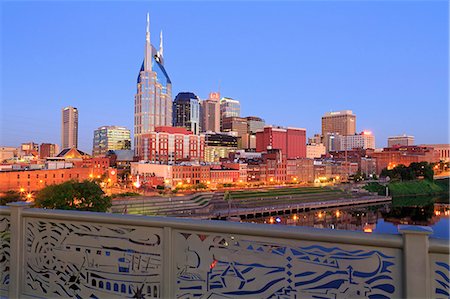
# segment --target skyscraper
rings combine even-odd
[[[135,96],[134,127],[134,143],[135,153],[138,157],[142,157],[141,149],[142,135],[151,132],[155,132],[155,127],[162,126],[172,126],[172,97],[171,93],[172,86],[171,81],[164,67],[162,31],[160,35],[160,46],[158,52],[151,43],[150,32],[150,25],[149,16],[147,13],[146,41],[145,44],[144,59],[137,80],[137,92]]]
[[[329,133],[337,133],[341,135],[354,135],[356,132],[356,117],[351,110],[346,110],[342,111],[334,112],[329,112],[325,114],[322,118],[322,135],[324,139],[328,132]]]
[[[207,100],[201,101],[201,131],[204,132],[210,131],[215,132],[220,132],[220,93],[216,92],[211,92]]]
[[[229,117],[239,117],[240,115],[240,102],[231,98],[230,98],[225,97],[220,100],[220,110],[221,128],[222,130],[222,122],[224,118]]]
[[[70,106],[62,109],[62,119],[61,142],[61,149],[70,148],[78,148],[78,112],[77,108]]]
[[[180,92],[175,98],[173,105],[173,126],[179,127],[183,127],[190,131],[196,135],[200,134],[200,101],[198,97],[194,93],[188,92]]]
[[[124,127],[114,126],[103,126],[94,131],[93,148],[92,156],[103,156],[110,150],[127,150],[131,149],[131,135],[130,130]]]

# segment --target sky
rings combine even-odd
[[[353,110],[357,117],[357,131],[370,130],[375,134],[377,147],[386,146],[388,136],[403,134],[414,135],[417,143],[449,143],[449,13],[448,0],[426,1],[233,1],[229,2],[213,1],[160,2],[80,1],[75,2],[1,1],[0,51],[1,57],[0,146],[17,146],[27,141],[60,143],[61,108],[71,105],[79,109],[79,148],[87,152],[92,150],[93,131],[100,126],[109,125],[125,126],[132,130],[136,80],[144,53],[146,13],[150,13],[151,40],[154,45],[159,46],[159,31],[163,29],[165,65],[173,85],[172,95],[185,91],[193,92],[203,99],[212,91],[220,90],[222,96],[235,98],[241,102],[241,116],[261,116],[268,124],[306,128],[308,137],[321,131],[321,117],[328,111]]]

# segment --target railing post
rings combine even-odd
[[[21,287],[23,279],[23,268],[24,246],[24,222],[22,216],[22,212],[24,208],[28,208],[33,204],[28,202],[13,202],[6,204],[11,208],[10,221],[10,271],[9,294],[9,298],[20,298],[21,294]]]
[[[163,232],[163,252],[162,265],[163,263],[162,272],[162,294],[161,298],[174,298],[175,292],[174,288],[176,287],[175,278],[174,280],[173,263],[174,259],[175,259],[173,247],[173,229],[170,227],[164,227]]]
[[[403,236],[403,296],[406,298],[429,298],[431,294],[430,277],[430,270],[428,248],[429,250],[429,236],[434,231],[429,227],[405,225],[399,225],[399,231]]]

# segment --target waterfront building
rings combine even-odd
[[[130,130],[124,127],[116,126],[103,126],[94,131],[93,145],[93,149],[92,154],[94,157],[103,156],[110,150],[131,150],[131,135]]]
[[[142,135],[142,140],[141,147],[138,151],[142,153],[140,160],[163,164],[174,164],[183,161],[195,161],[199,162],[204,161],[205,141],[205,135],[195,135],[190,131],[185,128],[177,127],[156,127],[154,132],[147,133]]]
[[[306,147],[306,158],[310,159],[319,158],[323,155],[327,154],[326,153],[326,149],[325,147],[322,143],[314,144],[316,143],[312,144],[307,144]]]
[[[211,92],[206,100],[200,102],[201,106],[200,108],[201,112],[201,132],[205,132],[209,131],[214,132],[220,132],[220,93],[216,92]]]
[[[422,144],[419,146],[424,147],[433,148],[434,150],[438,152],[439,158],[440,161],[449,162],[450,162],[450,144]]]
[[[39,157],[42,159],[44,159],[48,157],[55,157],[59,152],[59,146],[56,144],[46,143],[42,143],[39,148]]]
[[[424,162],[435,163],[440,161],[439,152],[435,151],[433,147],[419,146],[396,146],[398,147],[385,148],[381,151],[375,151],[370,156],[376,159],[377,167],[377,173],[379,174],[385,168],[391,169],[399,165],[403,165],[408,166],[414,162]]]
[[[183,127],[197,135],[200,133],[200,101],[198,97],[194,93],[188,92],[180,92],[175,98],[173,105],[173,127]]]
[[[349,150],[357,148],[368,149],[375,149],[375,137],[370,131],[364,131],[359,134],[349,135],[343,135],[345,136],[339,135],[337,137],[337,146],[336,151],[342,151]]]
[[[220,101],[220,111],[221,129],[222,131],[222,123],[224,118],[229,117],[239,117],[240,115],[240,102],[231,98],[223,97]]]
[[[228,134],[207,132],[205,135],[205,162],[219,162],[221,158],[228,158],[229,154],[237,150],[238,148],[238,137],[234,136]]]
[[[388,146],[388,147],[399,146],[411,146],[415,144],[414,136],[409,136],[405,134],[404,135],[394,136],[392,136],[388,137],[388,142],[387,140]]]
[[[144,158],[143,151],[143,135],[154,132],[156,127],[163,126],[172,126],[172,84],[164,65],[162,33],[160,39],[160,48],[158,52],[151,43],[149,15],[147,13],[147,22],[144,58],[143,62],[141,66],[137,80],[137,91],[135,97],[134,124],[134,143],[135,153],[140,159]]]
[[[247,131],[248,137],[244,140],[243,144],[245,149],[252,150],[256,150],[256,132],[261,131],[263,130],[265,126],[265,122],[262,118],[254,116],[248,116],[247,118],[246,116],[248,126]]]
[[[66,148],[56,157],[47,158],[45,165],[41,165],[41,167],[32,169],[31,164],[25,168],[18,170],[11,169],[11,171],[0,171],[0,192],[12,190],[23,192],[32,192],[37,191],[48,185],[59,184],[71,180],[81,181],[95,178],[99,179],[103,176],[110,179],[112,183],[116,182],[116,171],[110,167],[108,158],[91,158],[84,153],[74,148]]]
[[[166,186],[173,187],[179,186],[185,184],[197,184],[201,183],[209,185],[213,184],[239,182],[240,178],[240,170],[235,168],[230,168],[222,166],[215,166],[204,164],[190,164],[186,163],[182,164],[167,165],[147,163],[133,163],[131,165],[131,173],[135,178],[138,174],[141,181],[145,182],[152,178],[158,177],[163,179]]]
[[[256,152],[264,152],[270,149],[280,149],[282,153],[287,159],[300,158],[306,158],[306,130],[302,128],[294,128],[290,127],[286,128],[271,126],[266,126],[263,130],[256,133]]]
[[[342,110],[344,111],[331,112],[327,112],[322,118],[322,135],[325,139],[328,133],[337,133],[341,135],[354,135],[356,132],[356,117],[351,110]]]
[[[61,149],[68,148],[78,148],[78,109],[71,106],[69,106],[62,109],[61,144]]]

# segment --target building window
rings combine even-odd
[[[17,178],[18,179],[20,179],[20,175],[18,173]]]

